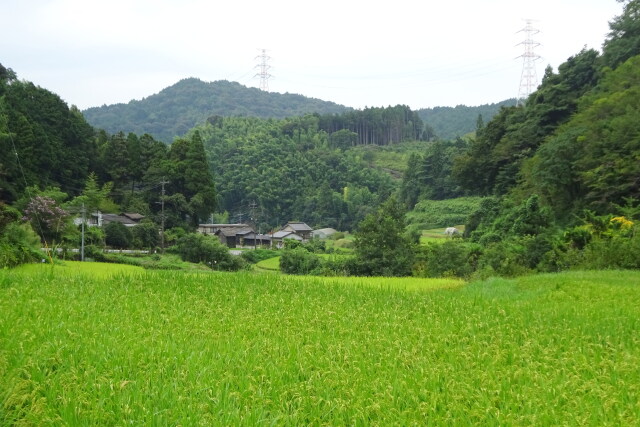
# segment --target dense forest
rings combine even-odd
[[[3,112],[0,133],[3,145],[0,189],[4,203],[15,203],[24,198],[28,188],[33,195],[55,188],[58,204],[86,195],[87,185],[109,189],[95,205],[109,206],[113,210],[140,213],[160,224],[162,198],[165,226],[188,228],[211,219],[212,215],[252,223],[262,230],[267,230],[293,219],[305,221],[314,226],[350,230],[374,208],[395,191],[399,183],[386,172],[371,167],[361,152],[353,149],[360,144],[392,144],[421,137],[422,123],[410,109],[401,106],[325,115],[314,114],[285,119],[269,119],[213,116],[168,146],[147,134],[117,132],[112,134],[92,128],[77,109],[68,107],[58,96],[31,83],[18,80],[14,72],[4,68],[0,108]]]
[[[204,82],[196,78],[186,78],[155,94],[140,100],[133,100],[125,104],[119,104],[90,108],[82,112],[87,121],[94,126],[112,133],[120,132],[151,135],[156,139],[170,144],[175,137],[182,136],[195,126],[204,122],[209,117],[214,115],[271,118],[282,118],[313,113],[344,113],[348,108],[334,103],[288,93],[284,94],[265,92],[255,88],[246,87],[238,83],[226,81]]]
[[[349,139],[342,130],[330,134],[319,128],[323,118],[314,114],[301,117],[279,120],[267,120],[252,118],[213,118],[206,124],[196,129],[202,136],[215,176],[220,210],[229,212],[233,217],[263,224],[260,228],[271,227],[290,219],[298,219],[318,227],[333,227],[344,230],[351,230],[365,215],[393,192],[397,185],[387,173],[369,167],[366,161],[358,151],[349,149],[358,138]]]
[[[196,127],[189,126],[169,146],[147,133],[99,130],[89,125],[80,111],[65,104],[57,95],[18,78],[12,70],[0,66],[0,192],[3,201],[0,228],[39,211],[52,228],[60,208],[71,212],[82,203],[91,210],[138,212],[157,225],[161,222],[169,229],[192,230],[200,221],[248,221],[264,232],[292,219],[308,222],[311,226],[356,231],[356,264],[333,266],[332,275],[346,271],[358,274],[417,274],[422,275],[519,274],[529,271],[553,271],[574,266],[640,268],[640,241],[638,226],[640,211],[640,0],[626,1],[623,13],[612,21],[602,52],[584,48],[554,70],[548,66],[538,89],[521,106],[505,105],[488,121],[475,116],[473,136],[446,140],[437,138],[416,112],[404,106],[308,114],[285,118],[232,117],[211,114]],[[452,218],[465,222],[464,240],[416,247],[422,225],[451,227]],[[408,161],[402,168],[377,167],[371,160],[379,154],[389,157],[398,146]],[[388,249],[367,247],[369,240],[386,230],[393,230]],[[372,253],[381,255],[388,264],[371,262]],[[41,229],[39,234],[63,237],[58,231]],[[406,218],[410,221],[409,234],[402,235]],[[404,259],[402,267],[392,263],[392,259]],[[393,257],[395,243],[401,252]]]
[[[430,108],[424,108],[416,110],[416,113],[435,136],[442,140],[452,140],[458,137],[462,137],[475,131],[479,120],[486,122],[492,119],[500,110],[503,107],[516,105],[517,100],[514,98],[495,103],[474,106],[458,105],[454,107],[441,106]]]
[[[355,110],[333,103],[289,93],[283,94],[262,91],[226,81],[204,82],[195,78],[188,78],[141,100],[133,100],[127,103],[90,108],[82,112],[91,125],[111,133],[119,132],[152,135],[155,139],[168,143],[185,134],[192,128],[203,123],[210,117],[250,117],[279,119],[314,114],[322,116],[319,127],[328,133],[344,130],[333,137],[350,140],[355,144],[374,144],[383,145],[409,139],[449,139],[464,135],[474,130],[479,116],[488,121],[496,114],[502,105],[515,105],[515,100],[475,107],[459,106],[453,107],[439,107],[414,111],[405,106],[398,106],[391,108],[366,108],[362,110]]]

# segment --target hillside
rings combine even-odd
[[[455,107],[446,107],[440,106],[432,108],[428,108],[420,109],[416,111],[418,115],[427,126],[431,127],[438,138],[445,140],[450,140],[457,137],[461,137],[476,130],[478,116],[481,115],[484,123],[488,122],[499,112],[501,107],[506,106],[512,106],[516,104],[516,99],[509,99],[497,103],[485,104],[478,106],[473,106],[459,105]]]
[[[112,133],[122,131],[126,133],[132,132],[140,135],[146,133],[169,144],[176,136],[182,136],[190,129],[214,115],[225,116],[249,116],[263,118],[282,118],[310,113],[341,113],[349,108],[333,103],[296,94],[264,92],[256,88],[250,88],[235,82],[223,81],[205,82],[195,78],[187,78],[155,94],[139,100],[133,100],[125,104],[104,105],[87,109],[83,113],[87,121],[94,126]]]

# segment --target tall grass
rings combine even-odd
[[[103,276],[44,274],[6,270],[0,272],[0,425],[251,425],[255,424],[324,425],[460,425],[481,424],[504,425],[633,425],[640,417],[640,274],[635,272],[573,273],[481,282],[462,287],[425,292],[408,292],[393,286],[374,286],[364,283],[344,283],[339,280],[246,274],[157,272]]]

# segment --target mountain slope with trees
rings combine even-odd
[[[416,110],[417,114],[437,138],[444,140],[451,140],[465,135],[475,131],[480,117],[482,122],[488,122],[499,112],[502,107],[516,105],[517,100],[514,98],[495,103],[472,106],[460,105],[453,107],[440,106],[432,108],[425,108]]]
[[[603,52],[585,48],[559,66],[556,72],[548,66],[541,84],[522,106],[503,107],[497,115],[485,125],[479,123],[475,137],[459,146],[446,142],[444,150],[432,145],[423,154],[411,157],[401,189],[401,199],[409,208],[415,203],[423,209],[434,199],[451,197],[458,194],[484,197],[468,218],[464,232],[465,241],[427,247],[421,256],[423,265],[416,267],[429,275],[446,274],[440,266],[452,259],[459,259],[465,266],[448,272],[454,274],[517,275],[535,271],[557,271],[569,268],[640,268],[640,77],[640,0],[625,1],[623,14],[610,23],[611,31],[603,45]]]
[[[186,78],[158,93],[139,100],[133,100],[125,104],[104,105],[87,109],[83,113],[90,124],[111,133],[116,133],[121,131],[125,133],[148,134],[166,143],[171,143],[175,137],[182,136],[195,126],[202,123],[209,117],[217,115],[222,116],[247,116],[265,118],[282,118],[310,113],[344,113],[348,108],[334,103],[311,98],[296,94],[267,92],[247,87],[235,82],[223,81],[205,82],[195,78]]]

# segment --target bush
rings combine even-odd
[[[334,246],[335,248],[346,249],[353,249],[355,245],[353,240],[344,239],[340,239],[335,241]]]
[[[601,238],[595,239],[586,246],[583,252],[583,258],[581,268],[594,269],[608,269],[612,268],[629,269],[640,269],[640,235],[636,235],[631,237],[617,236],[610,238]]]
[[[0,267],[11,267],[30,262],[39,260],[44,256],[40,249],[40,239],[29,224],[20,224],[16,222],[12,222],[3,225],[3,234],[0,239]]]
[[[99,227],[85,227],[85,245],[94,245],[100,247],[104,246],[105,235],[103,230]]]
[[[345,233],[340,231],[338,231],[329,236],[330,241],[331,240],[337,240],[344,239],[345,237]]]
[[[150,220],[144,220],[132,229],[134,247],[141,249],[150,249],[156,247],[159,243],[160,238],[158,226]]]
[[[349,275],[350,269],[350,263],[353,257],[347,256],[335,256],[335,255],[323,261],[322,270],[322,274],[328,276],[345,276]]]
[[[195,263],[203,263],[213,269],[216,270],[237,271],[243,267],[243,261],[241,257],[236,257],[230,254],[228,248],[219,241],[217,237],[207,236],[197,233],[190,233],[179,239],[176,246],[176,251],[184,261]]]
[[[85,248],[85,260],[89,260],[89,259],[100,262],[104,262],[108,261],[102,248],[95,245],[86,245]]]
[[[315,238],[309,241],[303,245],[309,252],[316,253],[325,253],[326,251],[326,242],[323,240]]]
[[[281,256],[280,261],[280,268],[283,273],[290,274],[316,274],[320,273],[322,262],[318,256],[301,247],[299,247],[292,249],[286,249]]]
[[[443,243],[429,243],[421,248],[418,260],[415,267],[415,274],[419,276],[428,277],[455,277],[468,278],[476,271],[478,260],[481,254],[481,249],[479,245],[466,243],[459,240],[449,240]]]
[[[526,274],[531,271],[527,266],[527,256],[526,249],[522,242],[515,240],[508,240],[492,244],[485,248],[482,255],[479,260],[478,267],[481,272],[482,277],[493,275],[512,277]]]
[[[263,260],[267,259],[272,258],[279,255],[279,252],[275,250],[265,249],[256,249],[254,250],[242,251],[241,257],[246,261],[255,264]]]
[[[111,247],[118,249],[123,249],[131,247],[132,239],[132,234],[130,230],[123,224],[118,222],[112,222],[104,226],[105,240],[106,244]]]
[[[304,246],[302,242],[294,239],[284,239],[283,241],[283,245],[284,249],[293,249]]]

